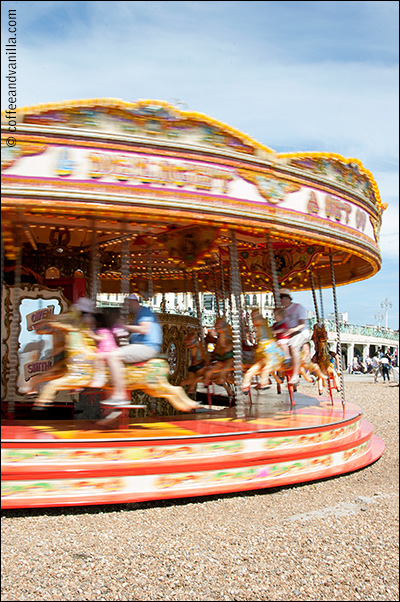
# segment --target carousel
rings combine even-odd
[[[93,99],[28,107],[17,110],[15,144],[11,147],[6,118],[2,115],[2,422],[2,508],[35,507],[119,503],[217,494],[282,486],[344,474],[369,465],[383,455],[384,443],[375,435],[361,408],[346,398],[341,367],[342,358],[336,287],[374,276],[380,269],[379,233],[384,209],[374,177],[358,160],[327,153],[278,153],[231,127],[198,113],[185,111],[161,101],[126,102],[113,99]],[[76,310],[82,297],[96,303],[100,294],[136,294],[152,309],[156,294],[190,294],[196,314],[157,312],[163,335],[162,354],[146,362],[126,366],[126,379],[132,402],[113,411],[104,402],[111,389],[106,365],[103,384],[99,387],[95,348]],[[248,294],[272,291],[276,308],[280,308],[280,289],[311,292],[317,321],[310,344],[302,346],[300,373],[305,380],[319,379],[315,395],[301,394],[301,386],[290,385],[291,369],[260,310],[249,311]],[[334,363],[327,347],[321,289],[331,289],[336,317],[337,349]],[[214,329],[203,328],[199,294],[213,293],[216,318]],[[120,320],[129,320],[128,305],[121,306]],[[222,409],[212,403],[218,395],[227,399]]]

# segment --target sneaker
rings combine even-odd
[[[114,421],[121,416],[121,412],[117,411],[112,411],[109,415],[102,419],[96,422],[96,425],[101,426],[106,426]]]
[[[125,406],[127,405],[131,405],[131,400],[115,399],[110,398],[110,399],[101,402],[102,404],[103,405],[117,407]]]

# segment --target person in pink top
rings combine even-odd
[[[86,323],[90,330],[86,333],[96,342],[98,353],[115,351],[118,347],[117,340],[114,331],[115,318],[108,313],[98,312],[96,314],[91,316],[91,321]],[[106,382],[105,373],[106,362],[102,359],[96,357],[95,364],[95,375],[93,380],[91,386],[96,388],[100,388],[104,386]]]

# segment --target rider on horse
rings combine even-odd
[[[280,291],[281,304],[286,309],[286,322],[288,327],[287,334],[291,336],[288,344],[293,364],[293,372],[289,384],[297,385],[299,381],[299,373],[301,360],[300,357],[301,346],[309,340],[309,330],[306,324],[306,313],[304,307],[297,303],[292,303],[292,294],[290,290],[283,288]]]
[[[130,333],[129,344],[119,347],[115,350],[110,352],[100,353],[99,357],[107,361],[110,371],[111,382],[113,387],[113,392],[111,396],[107,401],[103,402],[105,405],[118,406],[129,404],[131,402],[127,398],[127,388],[124,367],[124,363],[137,363],[144,362],[158,355],[161,351],[162,339],[162,330],[157,318],[150,309],[141,305],[137,295],[131,294],[128,298],[129,307],[134,317],[134,324],[129,325],[125,325],[126,330]]]

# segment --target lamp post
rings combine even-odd
[[[385,315],[385,325],[386,331],[388,328],[388,309],[389,307],[392,308],[392,304],[389,300],[387,296],[384,301],[381,303],[381,307],[384,308],[384,307],[386,308]]]
[[[380,323],[383,317],[383,316],[380,311],[379,309],[376,315],[375,313],[375,316],[374,316],[377,321],[378,319],[378,328],[379,330],[381,326]]]

